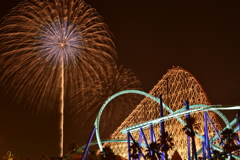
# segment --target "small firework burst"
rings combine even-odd
[[[85,90],[85,96],[90,97],[84,100],[86,101],[82,101],[83,98],[77,97],[75,99],[77,102],[77,108],[74,112],[76,117],[76,122],[81,125],[82,128],[86,128],[90,131],[95,119],[101,107],[106,100],[114,94],[124,90],[142,90],[140,81],[138,79],[130,69],[127,69],[122,66],[118,67],[114,65],[111,71],[110,69],[105,75],[101,77],[101,83],[95,83],[95,86],[91,86],[92,90],[88,89]],[[104,110],[101,117],[100,124],[100,132],[103,138],[109,137],[109,134],[113,132],[120,124],[131,112],[139,103],[143,97],[141,95],[131,94],[124,94],[113,99],[107,106]],[[75,113],[77,110],[77,114]]]

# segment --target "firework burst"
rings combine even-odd
[[[102,74],[100,83],[95,83],[95,86],[91,86],[95,89],[86,89],[85,93],[89,98],[84,101],[81,101],[82,98],[76,97],[75,99],[78,103],[78,108],[74,112],[74,114],[77,110],[76,118],[76,122],[81,125],[81,128],[84,128],[90,131],[92,127],[100,108],[107,99],[114,94],[121,91],[134,89],[135,90],[142,90],[140,81],[138,79],[130,69],[127,69],[122,66],[118,67],[113,65],[112,69],[105,73],[105,75]],[[102,138],[108,138],[110,133],[112,133],[140,102],[143,97],[141,95],[131,94],[126,94],[117,97],[110,102],[104,110],[101,117],[100,124],[100,132]]]
[[[3,89],[8,93],[12,95],[15,101],[27,101],[28,106],[34,106],[32,108],[42,112],[46,110],[57,111],[56,106],[59,106],[60,116],[63,122],[63,105],[69,103],[71,95],[76,89],[80,90],[85,90],[86,85],[92,86],[92,83],[98,82],[100,79],[99,75],[104,73],[111,66],[115,64],[116,55],[114,44],[111,38],[111,34],[102,19],[94,9],[81,0],[26,0],[11,10],[9,14],[2,19],[0,29],[0,48],[1,56],[0,63],[3,70],[0,79]],[[84,95],[84,91],[79,94]],[[85,99],[89,97],[81,96]]]

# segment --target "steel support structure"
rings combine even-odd
[[[237,133],[236,131],[237,135],[236,133],[237,137],[237,141],[238,145],[240,145],[240,141],[238,132],[240,131],[240,111],[239,111],[236,116],[236,123]]]
[[[204,147],[205,151],[204,149],[203,152],[207,152],[207,157],[202,157],[205,158],[206,160],[206,158],[210,159],[211,157],[210,146],[209,142],[208,129],[207,117],[207,113],[208,112],[204,111]]]
[[[91,142],[96,129],[95,125],[92,130],[91,134],[89,138],[86,146],[84,150],[84,152],[82,156],[81,160],[85,160],[87,157],[86,156],[88,152],[89,148]]]
[[[180,118],[181,116],[189,114],[189,118],[190,117],[190,113],[196,113],[209,110],[215,112],[215,114],[219,115],[227,126],[227,128],[231,127],[232,126],[234,122],[229,123],[228,119],[218,110],[233,110],[240,109],[240,106],[230,106],[216,105],[196,104],[191,106],[190,107],[188,103],[188,109],[191,108],[191,110],[186,110],[186,108],[178,108],[174,111],[167,106],[163,103],[163,108],[170,113],[165,116],[159,118],[153,119],[148,120],[148,119],[138,124],[133,125],[133,126],[129,125],[129,124],[134,123],[135,118],[129,118],[129,123],[126,128],[122,127],[122,126],[117,129],[115,134],[115,131],[112,138],[113,140],[115,136],[119,139],[125,139],[127,131],[131,132],[139,131],[141,127],[145,129],[149,127],[151,123],[151,125],[155,125],[154,127],[161,122],[166,121],[173,119],[175,119],[181,123],[181,124],[186,125],[182,119]],[[100,140],[99,129],[99,123],[102,112],[109,102],[116,97],[124,94],[128,94],[131,93],[143,95],[147,97],[146,104],[149,102],[150,104],[149,100],[154,101],[161,105],[159,99],[153,96],[155,92],[152,93],[153,95],[141,91],[135,90],[125,90],[127,91],[122,91],[115,94],[108,98],[105,103],[101,107],[97,117],[94,124],[96,128],[96,136],[100,151],[102,151],[101,138]],[[143,113],[145,113],[144,110],[146,109],[145,105],[141,104],[135,109],[137,109]],[[217,150],[222,151],[222,149],[217,146],[213,144],[211,144],[212,147]],[[197,133],[195,133],[196,136],[201,139],[202,142],[203,138],[203,137]],[[125,146],[123,150],[124,150],[126,149],[126,151],[122,154],[127,153],[127,145]],[[212,137],[212,141],[213,141],[220,135]],[[148,133],[147,133],[150,138],[150,142],[154,140],[153,135],[151,139]],[[203,118],[202,119],[198,116],[197,118],[202,122]],[[127,125],[127,121],[124,121],[123,125]],[[173,134],[176,136],[176,132],[170,132]],[[160,127],[164,129],[161,130],[165,130],[165,127]],[[131,114],[130,116],[134,117],[135,116]],[[240,158],[237,156],[235,156],[235,158]],[[179,133],[177,136],[182,132],[177,132]],[[182,156],[186,156],[188,154],[186,154]],[[134,138],[135,136],[137,134],[134,134]],[[142,133],[142,138],[144,137]],[[197,116],[192,116],[196,118],[196,117]],[[163,126],[165,125],[162,122]],[[158,129],[156,130],[159,130],[159,126]],[[159,109],[159,104],[158,107]],[[236,118],[235,121],[236,123]],[[214,122],[217,120],[213,121]],[[151,135],[151,130],[150,133]],[[130,139],[129,142],[130,144]]]
[[[128,143],[127,141],[128,145],[128,160],[132,160],[131,155],[131,144],[130,146],[131,142],[136,143],[138,143],[138,150],[137,148],[138,152],[138,160],[140,160],[141,157],[143,157],[144,159],[145,160],[145,158],[145,157],[140,148],[142,146],[137,142],[136,142],[134,138],[132,136],[130,132],[127,133],[127,137]],[[145,138],[144,134],[143,135]],[[147,141],[146,142],[147,144]]]
[[[161,121],[160,124],[160,134],[163,136],[161,137],[166,139],[165,134],[165,130],[164,121]],[[160,118],[163,117],[164,117],[163,111],[163,107],[162,96],[161,93],[159,97],[160,101]],[[164,152],[162,152],[162,159],[163,159],[167,160],[166,153]],[[163,145],[165,144],[160,144]],[[163,147],[165,146],[160,146]]]
[[[194,156],[195,160],[197,160],[197,155],[195,141],[194,137],[195,139],[195,134],[194,131],[192,127],[192,124],[189,124],[187,120],[187,126],[188,126],[190,127],[185,129],[190,129],[191,134],[193,134],[190,138],[190,136],[188,135],[187,135],[188,151],[188,160],[191,160],[191,146],[190,139],[191,138],[192,138],[192,152],[193,156],[192,159]],[[188,109],[189,111],[189,103],[187,100],[184,104],[187,111]],[[190,118],[190,113],[186,113],[186,119],[190,119],[191,117]]]
[[[141,156],[144,159],[146,159],[144,155],[140,149],[143,145],[144,146],[149,149],[151,157],[154,154],[156,154],[152,152],[151,154],[150,148],[150,144],[148,142],[146,137],[142,128],[140,126],[140,130],[138,143],[139,147],[138,152],[138,159],[140,160]],[[127,135],[127,139],[128,143],[127,141],[128,147],[128,160],[132,160],[131,155],[131,143],[135,143],[137,142],[132,136],[130,132],[128,130]],[[155,134],[153,128],[153,127],[151,124],[149,128],[150,130],[150,140],[149,142],[151,143],[156,142],[156,139]],[[160,158],[159,156],[158,159],[159,160],[164,159],[164,157]]]
[[[240,144],[239,132],[240,130],[240,111],[238,111],[238,113],[236,115],[236,126],[237,130],[236,133],[236,141],[239,146]],[[238,151],[238,156],[240,156],[240,148]]]

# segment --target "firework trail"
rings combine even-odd
[[[53,111],[60,111],[60,130],[63,129],[63,107],[70,102],[71,93],[78,89],[78,91],[85,90],[86,85],[92,86],[92,83],[98,82],[100,79],[99,75],[105,72],[110,66],[115,65],[116,55],[114,44],[111,38],[112,36],[103,20],[94,9],[81,0],[26,0],[11,10],[9,14],[2,18],[0,29],[0,53],[1,51],[0,64],[3,69],[0,79],[1,85],[7,94],[13,96],[14,101],[25,102],[38,112]],[[61,131],[60,146],[60,152],[59,156],[63,156],[62,149],[63,141],[62,143],[63,132]],[[86,99],[85,92],[80,92],[81,96]]]
[[[78,102],[78,108],[73,113],[77,112],[75,119],[78,125],[80,124],[84,130],[90,131],[92,128],[97,115],[102,105],[109,97],[118,92],[125,90],[133,89],[138,90],[142,90],[140,81],[138,79],[130,69],[127,69],[122,66],[118,67],[114,65],[111,70],[109,68],[108,72],[105,72],[105,75],[102,74],[100,83],[95,83],[91,90],[86,88],[85,93],[89,98],[84,101],[81,101],[82,98],[77,97],[73,100]],[[100,124],[100,130],[101,138],[109,138],[109,136],[132,111],[135,107],[139,104],[143,97],[141,95],[131,94],[126,94],[117,97],[110,102],[104,110],[101,117]]]

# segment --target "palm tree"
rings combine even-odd
[[[233,129],[228,129],[228,128],[224,130],[221,134],[222,140],[225,141],[224,144],[223,149],[230,157],[231,160],[232,158],[232,152],[235,151],[240,148],[240,146],[236,145],[235,142],[235,138],[237,137],[236,134],[238,133],[234,133]]]
[[[163,132],[165,133],[162,133],[160,137],[161,151],[164,152],[165,158],[167,160],[168,160],[168,151],[170,148],[171,150],[174,145],[173,140],[173,139],[169,133],[167,132]]]
[[[235,138],[237,137],[236,134],[238,133],[234,133],[233,129],[230,129],[229,128],[225,129],[221,134],[221,138],[223,140],[219,143],[223,144],[221,143],[225,144],[223,146],[223,152],[217,152],[214,157],[210,158],[212,159],[216,159],[221,160],[227,159],[228,155],[230,159],[230,160],[234,160],[236,159],[232,157],[232,152],[237,150],[240,149],[240,146],[235,144]]]
[[[192,127],[195,121],[195,118],[189,117],[191,118],[186,118],[186,123],[187,123],[184,127],[183,129],[187,135],[191,137],[195,136],[195,134],[193,130],[193,127]]]
[[[92,150],[90,151],[89,149],[89,154],[88,154],[90,158],[90,160],[99,160],[99,156],[97,155],[97,151],[96,150]]]
[[[161,144],[156,142],[152,142],[149,146],[147,150],[145,151],[147,152],[145,156],[147,159],[152,160],[158,160],[156,159],[161,157],[160,148],[161,150]]]
[[[197,159],[196,156],[196,149],[195,140],[194,136],[195,138],[195,133],[193,129],[193,125],[195,121],[195,118],[189,117],[190,118],[186,118],[186,122],[187,124],[183,127],[185,128],[182,128],[189,137],[191,137],[192,141],[192,151],[193,149],[192,153],[192,157],[196,157],[194,158]]]
[[[78,148],[79,148],[78,144],[73,141],[71,143],[66,146],[67,151],[67,155],[70,155],[76,153]]]
[[[130,151],[131,155],[130,155],[132,159],[136,160],[137,158],[138,160],[139,154],[140,153],[142,148],[139,144],[138,142],[133,142],[131,146],[130,147]]]
[[[116,156],[113,152],[111,148],[109,146],[105,146],[103,149],[103,152],[100,153],[100,160],[116,160]]]

